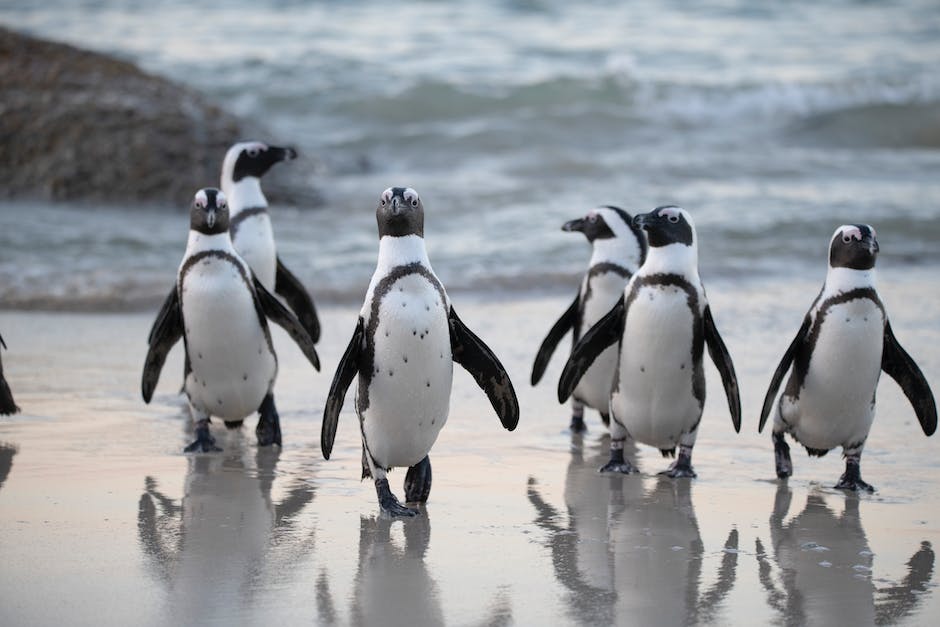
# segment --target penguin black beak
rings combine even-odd
[[[649,222],[650,214],[637,214],[633,219],[633,223],[636,227],[644,230]]]
[[[876,254],[880,251],[880,247],[877,240],[873,237],[869,236],[865,238],[865,241],[868,245],[869,249],[872,254]]]
[[[206,219],[207,225],[210,229],[214,228],[216,220],[217,214],[216,209],[207,209],[207,215]]]
[[[271,146],[270,149],[274,161],[289,161],[297,158],[298,154],[295,148],[291,147],[285,147]]]
[[[562,230],[566,232],[584,232],[585,221],[582,217],[578,219],[572,220],[567,222],[562,225]]]

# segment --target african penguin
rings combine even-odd
[[[313,300],[300,280],[288,270],[277,253],[267,200],[261,189],[260,178],[276,163],[295,159],[297,154],[294,148],[273,146],[259,141],[237,143],[228,150],[223,161],[221,176],[221,189],[228,199],[230,215],[230,232],[234,248],[248,264],[266,290],[281,296],[306,329],[315,344],[319,339],[320,326]]]
[[[608,313],[581,338],[573,350],[560,378],[558,392],[560,403],[568,398],[592,363],[609,345],[619,343],[616,373],[610,399],[611,457],[601,472],[632,473],[636,469],[623,455],[623,444],[628,435],[638,442],[658,447],[664,456],[673,456],[678,445],[678,458],[663,474],[673,477],[694,477],[691,456],[705,402],[705,381],[702,360],[705,344],[721,376],[735,430],[740,430],[740,401],[733,363],[714,323],[697,267],[697,239],[691,215],[680,207],[664,206],[634,218],[635,224],[646,232],[649,247],[645,262],[630,280],[621,298]]]
[[[3,374],[2,359],[0,359],[0,415],[9,415],[19,412],[20,408],[15,403],[10,388]],[[2,336],[0,336],[0,344],[5,350],[6,346],[3,340]]]
[[[388,487],[387,471],[396,466],[409,467],[405,480],[406,502],[426,502],[431,486],[431,468],[428,454],[448,416],[454,362],[461,364],[484,390],[505,428],[512,431],[518,423],[519,411],[517,398],[507,373],[490,349],[461,322],[430,264],[423,237],[424,209],[418,194],[411,188],[393,187],[382,192],[376,212],[379,238],[378,261],[353,335],[338,366],[327,398],[321,434],[321,446],[324,457],[330,459],[339,416],[348,387],[358,374],[356,404],[363,449],[362,477],[373,477],[380,507],[391,516],[414,516],[418,512],[401,504]]]
[[[572,336],[572,348],[588,329],[601,319],[622,296],[626,284],[644,260],[647,248],[646,239],[627,212],[612,206],[602,206],[589,211],[584,217],[566,222],[562,227],[563,231],[583,233],[593,248],[588,270],[583,278],[575,299],[550,330],[539,348],[533,367],[531,382],[533,386],[539,382],[559,341],[571,330]],[[616,364],[617,349],[609,346],[585,374],[573,392],[570,431],[577,433],[586,431],[583,415],[585,405],[598,410],[605,425],[609,425],[609,400]]]
[[[184,391],[188,397],[197,439],[186,448],[186,452],[219,450],[209,430],[210,416],[214,415],[228,422],[239,422],[256,410],[261,414],[256,430],[259,445],[281,444],[280,425],[272,390],[277,371],[277,362],[268,325],[268,318],[285,328],[318,371],[319,362],[312,340],[296,318],[255,278],[247,263],[235,252],[229,233],[229,215],[225,195],[215,188],[203,188],[196,193],[191,206],[188,244],[178,272],[177,283],[166,298],[148,339],[149,348],[142,376],[143,399],[149,403],[168,352],[181,337],[185,343],[185,372]]]
[[[898,382],[914,409],[924,433],[929,436],[935,431],[937,422],[936,404],[928,383],[917,365],[895,338],[883,304],[875,288],[875,264],[879,247],[874,229],[870,225],[858,224],[837,227],[830,241],[828,270],[822,290],[810,308],[796,336],[784,354],[773,376],[764,400],[759,427],[761,431],[772,409],[784,374],[791,371],[786,386],[777,403],[772,434],[777,476],[784,479],[792,474],[792,464],[784,434],[788,433],[813,456],[821,456],[841,445],[846,463],[845,471],[835,487],[841,489],[874,491],[873,487],[861,479],[860,457],[874,418],[876,389],[882,370]]]

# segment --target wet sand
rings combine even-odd
[[[574,293],[487,300],[483,295],[451,294],[460,316],[505,362],[519,393],[522,415],[518,430],[506,433],[469,376],[457,369],[449,421],[432,451],[435,487],[421,517],[394,522],[379,514],[372,483],[359,481],[359,439],[350,396],[341,418],[332,460],[323,461],[319,448],[320,419],[333,371],[354,327],[357,306],[322,307],[324,337],[318,349],[325,371],[316,374],[279,328],[274,332],[281,365],[276,391],[285,448],[258,450],[252,417],[239,432],[215,428],[223,454],[182,455],[191,433],[187,411],[176,392],[182,367],[181,347],[172,353],[151,406],[140,401],[139,379],[152,312],[133,314],[0,313],[0,329],[9,347],[2,363],[23,414],[0,419],[0,620],[1,624],[385,624],[389,625],[682,624],[933,624],[940,611],[933,550],[940,542],[940,439],[924,437],[897,384],[884,376],[879,389],[878,414],[862,463],[863,477],[879,489],[874,495],[848,495],[831,488],[843,469],[838,450],[814,460],[794,446],[795,476],[783,484],[774,479],[770,435],[755,433],[759,409],[769,378],[819,286],[816,280],[711,284],[705,277],[714,314],[737,367],[744,411],[743,433],[734,435],[716,370],[707,365],[708,402],[693,460],[699,479],[672,481],[655,476],[668,462],[647,446],[630,451],[644,474],[610,478],[595,472],[606,458],[606,437],[595,412],[586,413],[590,432],[581,438],[567,434],[568,412],[553,396],[567,346],[562,344],[539,388],[528,386],[531,361],[541,339]],[[897,336],[918,361],[936,392],[940,390],[940,293],[932,272],[881,275],[881,292]],[[404,472],[396,469],[389,478],[400,496]]]

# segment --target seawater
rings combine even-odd
[[[879,231],[882,267],[936,267],[940,257],[940,5],[934,1],[791,3],[764,7],[733,0],[696,3],[519,1],[455,2],[292,2],[288,0],[153,2],[105,0],[32,2],[11,0],[0,6],[0,24],[126,58],[155,73],[189,85],[238,115],[261,119],[270,131],[266,140],[296,145],[305,158],[280,168],[301,168],[323,201],[319,207],[271,207],[280,249],[289,266],[323,299],[356,300],[363,296],[377,250],[374,210],[378,195],[389,185],[413,186],[423,197],[427,213],[426,235],[432,263],[450,290],[571,290],[590,253],[582,237],[560,232],[560,224],[598,204],[614,204],[636,213],[664,204],[679,204],[693,212],[699,230],[702,274],[706,277],[823,276],[828,238],[839,223],[868,222]],[[152,307],[169,288],[184,247],[187,222],[185,207],[98,207],[9,202],[0,205],[0,304],[5,307],[106,308]]]

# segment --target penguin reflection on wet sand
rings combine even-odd
[[[719,608],[734,587],[738,562],[738,531],[732,528],[725,542],[714,582],[708,589],[702,591],[703,568],[707,555],[699,530],[692,500],[690,482],[675,482],[664,477],[655,478],[653,486],[641,479],[598,481],[595,468],[602,454],[587,462],[575,456],[569,465],[565,488],[565,509],[560,510],[544,500],[533,477],[528,480],[528,497],[538,514],[535,523],[547,533],[556,578],[568,592],[565,599],[569,614],[577,623],[592,624],[680,625],[715,622]]]
[[[505,429],[514,430],[519,420],[519,405],[508,374],[491,350],[462,323],[430,264],[423,239],[424,213],[422,201],[413,189],[397,187],[383,191],[376,210],[379,238],[378,260],[354,333],[337,368],[326,402],[321,434],[322,455],[329,460],[335,438],[338,419],[348,387],[358,375],[356,406],[362,441],[362,477],[373,477],[380,507],[391,516],[414,516],[419,512],[402,505],[388,487],[387,471],[394,467],[408,467],[405,483],[406,502],[426,502],[431,488],[431,467],[428,454],[448,416],[454,361],[463,366],[486,393]]]
[[[540,346],[534,362],[531,378],[532,386],[538,384],[558,343],[570,331],[572,335],[572,349],[583,335],[609,311],[622,296],[627,283],[643,262],[647,247],[646,239],[629,214],[621,209],[611,206],[602,206],[589,211],[586,216],[565,223],[561,229],[570,232],[581,232],[593,246],[588,271],[583,278],[575,299],[550,330]],[[612,345],[598,357],[582,378],[572,395],[572,414],[570,429],[574,434],[586,431],[583,415],[585,406],[598,410],[605,426],[609,425],[609,407],[610,393],[616,368],[617,350]]]
[[[138,532],[140,544],[154,578],[167,590],[176,624],[205,624],[253,605],[252,591],[262,588],[259,583],[274,581],[281,583],[314,553],[314,529],[304,529],[304,512],[308,512],[315,497],[315,488],[302,479],[287,477],[277,469],[279,450],[275,448],[250,449],[237,446],[221,455],[190,456],[181,500],[172,498],[163,492],[156,478],[147,476],[138,505]]]
[[[784,354],[773,376],[765,397],[758,429],[763,430],[784,376],[790,370],[790,377],[776,407],[772,435],[777,477],[786,478],[792,474],[792,462],[784,434],[788,433],[805,448],[810,456],[821,456],[840,445],[846,462],[845,471],[835,487],[840,489],[874,491],[874,487],[863,481],[860,472],[860,457],[874,419],[876,389],[882,370],[896,380],[912,405],[925,435],[933,435],[937,424],[936,404],[928,383],[917,365],[895,338],[884,306],[875,288],[875,264],[879,247],[875,231],[870,225],[840,225],[830,240],[828,270],[823,288],[810,308],[796,336]]]
[[[900,582],[875,585],[872,577],[876,551],[871,550],[862,522],[859,498],[852,494],[838,500],[845,505],[840,516],[828,506],[823,494],[810,492],[803,511],[787,520],[793,493],[784,482],[778,486],[770,520],[771,554],[758,537],[755,544],[759,579],[767,594],[768,605],[780,614],[781,623],[791,625],[873,625],[894,624],[915,613],[932,584],[935,557],[930,542],[923,541],[907,563],[907,573]]]
[[[2,359],[0,357],[0,415],[8,415],[16,413],[21,410],[14,401],[11,390],[3,374]],[[6,345],[3,340],[2,336],[0,336],[0,346],[5,349]]]
[[[315,343],[320,340],[320,324],[312,298],[301,281],[289,271],[277,253],[267,199],[261,190],[261,178],[277,163],[296,159],[296,149],[252,141],[236,143],[226,152],[221,173],[221,189],[228,199],[230,215],[229,229],[234,248],[247,263],[265,289],[282,297]]]
[[[664,206],[634,218],[635,224],[646,232],[649,248],[644,263],[628,284],[622,297],[610,311],[582,337],[572,351],[559,380],[558,398],[561,403],[569,397],[597,357],[613,344],[618,343],[617,369],[610,398],[611,426],[610,459],[601,472],[636,473],[632,463],[624,457],[623,446],[627,437],[658,448],[664,456],[674,456],[678,446],[678,458],[663,474],[673,477],[695,477],[691,457],[705,402],[705,379],[702,360],[705,345],[721,376],[735,431],[740,431],[741,408],[737,382],[732,361],[715,325],[698,270],[697,237],[691,215],[680,207]]]
[[[178,272],[177,283],[166,298],[148,339],[149,348],[142,375],[142,396],[149,404],[169,350],[182,338],[185,350],[185,389],[195,425],[196,440],[185,448],[187,452],[220,451],[209,429],[210,415],[221,417],[229,427],[239,427],[245,417],[256,411],[260,414],[256,432],[259,445],[281,444],[281,430],[273,393],[277,362],[268,325],[269,318],[287,331],[314,367],[319,371],[319,362],[312,340],[296,318],[260,283],[234,249],[229,234],[229,217],[225,195],[217,189],[205,188],[197,192],[192,203],[187,248]]]

